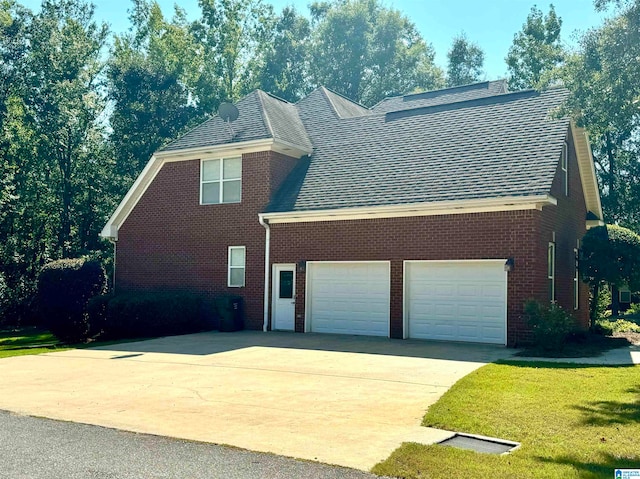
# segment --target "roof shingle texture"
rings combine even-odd
[[[370,109],[377,113],[383,113],[434,105],[450,103],[507,93],[507,85],[506,80],[496,80],[440,90],[386,98]]]
[[[170,151],[234,143],[273,138],[285,141],[310,150],[312,146],[295,106],[287,102],[258,90],[256,90],[236,103],[240,115],[237,120],[228,125],[217,115],[197,126],[175,141],[165,147],[160,151]]]
[[[566,97],[566,90],[555,89],[540,93],[533,91],[495,96],[450,104],[347,119],[337,119],[324,96],[317,90],[298,103],[299,114],[315,147],[309,162],[303,162],[292,174],[267,208],[266,212],[302,211],[445,201],[545,194],[549,193],[569,123],[568,119],[554,119],[549,115]]]
[[[298,146],[314,153],[301,159],[266,208],[266,212],[306,211],[343,208],[385,206],[446,201],[549,194],[569,124],[568,118],[554,118],[551,113],[566,99],[566,89],[551,89],[541,93],[533,91],[506,93],[505,81],[498,81],[386,99],[370,110],[322,87],[317,89],[294,105],[257,90],[238,102],[239,118],[231,125],[235,134],[232,138],[229,128],[219,117],[211,118],[166,147],[166,151],[272,138]]]

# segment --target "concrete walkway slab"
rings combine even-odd
[[[511,360],[526,361],[538,361],[558,363],[583,364],[592,365],[612,366],[625,365],[640,365],[640,345],[629,345],[631,346],[609,350],[604,352],[599,356],[593,357],[571,358],[552,358],[530,357],[522,357],[514,356]]]
[[[457,380],[486,363],[510,357],[514,351],[495,346],[408,341],[333,335],[247,332],[234,333],[205,333],[33,356],[12,357],[0,360],[1,395],[0,408],[14,412],[160,435],[228,445],[366,470],[385,458],[404,441],[431,443],[444,439],[452,433],[419,426],[425,411]]]

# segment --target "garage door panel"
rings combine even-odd
[[[409,337],[431,339],[497,343],[505,345],[506,339],[506,278],[502,260],[489,262],[455,262],[449,263],[407,262],[405,271],[406,297]]]
[[[310,329],[314,332],[370,335],[389,336],[389,263],[343,263],[321,262],[309,264],[309,311]]]

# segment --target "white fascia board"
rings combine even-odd
[[[262,220],[267,220],[270,224],[308,222],[331,221],[422,216],[429,216],[453,214],[492,212],[536,209],[540,211],[544,205],[557,205],[557,200],[548,194],[522,197],[507,197],[483,199],[445,201],[430,203],[419,203],[389,206],[345,208],[323,210],[269,213],[263,213],[259,215]]]
[[[574,141],[574,148],[576,152],[583,191],[587,210],[590,211],[601,219],[603,218],[603,213],[593,158],[587,131],[583,128],[577,127],[573,121],[571,121],[572,134]]]
[[[154,154],[127,193],[100,233],[101,237],[117,240],[119,228],[124,222],[164,164],[168,162],[187,161],[205,158],[212,159],[235,155],[265,151],[275,151],[289,156],[298,158],[311,153],[309,149],[271,138],[235,143],[170,151],[160,151]]]
[[[158,172],[161,168],[164,161],[154,155],[151,158],[128,191],[104,227],[100,234],[101,237],[117,240],[118,236],[118,229],[138,201]]]
[[[192,159],[200,159],[205,156],[211,158],[265,151],[275,151],[299,158],[304,155],[311,154],[312,150],[279,140],[270,138],[243,142],[176,150],[164,151],[157,152],[154,156],[172,161],[184,161]]]

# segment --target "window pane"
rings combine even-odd
[[[279,278],[279,286],[280,290],[279,293],[279,298],[284,299],[289,299],[293,298],[293,271],[280,271]]]
[[[245,248],[232,248],[230,254],[230,266],[237,267],[245,267]]]
[[[203,161],[202,172],[202,181],[210,181],[219,180],[220,176],[220,160],[209,160]]]
[[[234,158],[232,159],[223,159],[223,179],[241,179],[241,158]]]
[[[245,270],[244,268],[232,268],[230,271],[230,286],[244,286]]]
[[[240,202],[241,196],[241,180],[235,181],[227,181],[223,182],[223,203],[229,203]]]
[[[202,204],[216,204],[220,202],[219,193],[220,195],[220,183],[204,183],[202,186]]]
[[[549,244],[548,249],[548,277],[551,277],[550,278],[554,276],[554,246],[553,244]]]

